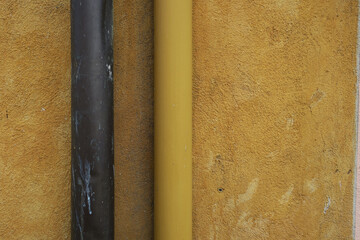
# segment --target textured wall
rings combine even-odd
[[[193,235],[197,239],[351,239],[355,132],[355,76],[357,13],[357,1],[331,0],[327,1],[301,0],[235,0],[194,0],[194,118],[193,146],[194,176],[194,196]],[[0,150],[0,239],[69,239],[70,231],[70,36],[69,1],[62,0],[32,1],[8,0],[0,2]],[[153,85],[152,70],[153,39],[152,0],[120,0],[115,2],[114,30],[115,110],[115,200],[116,239],[150,239],[152,235],[153,177],[152,167],[153,155]]]
[[[194,238],[199,239],[351,239],[352,224],[355,123],[356,77],[357,1],[330,0],[326,1],[304,0],[300,1],[262,0],[257,1],[243,0],[234,1],[212,0],[196,0],[194,4],[194,135],[193,143],[194,179]]]
[[[153,234],[153,119],[153,5],[152,0],[121,0],[114,2],[114,42],[115,110],[115,208],[115,239],[150,239]]]
[[[70,80],[70,22],[69,1],[49,0],[45,1],[41,0],[21,1],[0,1],[0,142],[0,239],[8,240],[15,239],[68,239],[70,232]]]

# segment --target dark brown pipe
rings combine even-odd
[[[71,0],[71,31],[72,53],[72,143],[72,240],[89,240],[98,239],[105,240],[114,238],[114,204],[113,129],[113,36],[112,28],[113,24],[113,0]]]

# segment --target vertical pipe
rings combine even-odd
[[[155,90],[154,94],[155,100],[155,173],[155,240],[163,240],[192,239],[192,233],[192,108],[192,0],[155,0],[155,65],[154,69],[155,79]]]
[[[112,25],[112,0],[71,0],[71,7],[72,78],[72,168],[72,240],[110,239],[114,238],[113,156],[113,78],[112,74],[113,60]]]

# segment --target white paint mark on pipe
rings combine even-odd
[[[91,205],[91,194],[90,177],[91,179],[90,172],[90,163],[86,161],[85,163],[84,170],[84,174],[83,178],[85,186],[85,191],[87,198],[88,210],[90,215],[92,214]]]
[[[113,81],[112,72],[111,65],[110,64],[106,64],[106,66],[107,68],[110,81]]]

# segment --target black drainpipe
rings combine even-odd
[[[114,182],[113,123],[113,29],[113,0],[71,0],[71,7],[72,78],[71,102],[72,106],[72,209],[72,226],[71,235],[73,240],[87,240],[100,239],[105,240],[114,238]]]

